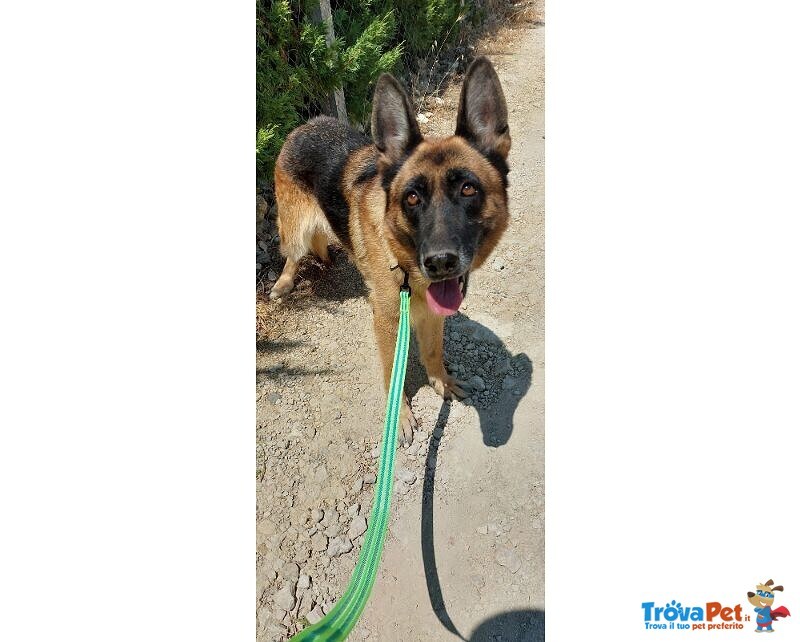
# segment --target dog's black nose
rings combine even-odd
[[[437,279],[447,278],[456,274],[459,262],[457,254],[446,252],[440,252],[427,255],[423,260],[423,264],[428,273],[429,277]]]

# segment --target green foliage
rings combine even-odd
[[[256,135],[257,169],[259,175],[271,176],[274,166],[274,161],[287,134],[302,121],[309,104],[323,96],[339,84],[340,70],[337,48],[326,46],[324,25],[314,24],[305,19],[300,20],[298,7],[292,7],[288,0],[257,0],[257,52]]]
[[[370,117],[369,92],[381,73],[394,71],[402,55],[402,42],[388,49],[386,44],[392,42],[396,29],[394,13],[390,11],[375,17],[370,16],[365,20],[339,10],[335,14],[334,33],[343,33],[344,41],[353,43],[343,50],[341,57],[343,72],[343,83],[349,119],[356,124],[365,124]]]
[[[402,36],[406,43],[410,54],[416,57],[425,57],[435,46],[440,46],[453,39],[459,33],[456,25],[458,17],[465,9],[462,2],[451,0],[396,0],[395,4],[399,23],[404,26]]]
[[[271,178],[276,157],[288,133],[299,124],[320,113],[320,104],[335,87],[343,86],[351,124],[367,126],[370,114],[370,95],[378,76],[384,72],[396,72],[416,57],[423,57],[458,32],[456,21],[466,0],[331,0],[336,40],[328,47],[324,25],[315,23],[312,16],[313,0],[257,0],[256,154],[258,179]]]

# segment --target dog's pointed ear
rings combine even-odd
[[[767,586],[771,586],[773,584],[773,580],[771,579],[770,579],[764,584]]]
[[[455,134],[468,140],[486,155],[499,154],[503,159],[507,158],[511,143],[508,125],[508,115],[505,99],[498,76],[488,58],[482,56],[474,60],[466,74],[461,93]]]
[[[772,591],[779,591],[783,592],[784,591],[784,587],[781,585],[776,586],[772,587]]]
[[[390,163],[396,162],[414,148],[422,139],[418,125],[406,93],[396,79],[389,74],[383,73],[377,82],[374,94],[371,124],[373,140],[376,147]]]

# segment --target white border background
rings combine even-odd
[[[0,18],[0,56],[3,84],[0,125],[2,324],[0,638],[12,640],[254,640],[253,329],[252,254],[254,78],[253,7],[247,4],[48,2],[4,6]],[[800,372],[798,129],[798,11],[789,3],[697,2],[550,2],[547,11],[547,640],[652,639],[641,624],[641,601],[736,601],[767,575],[786,586],[785,603],[797,615],[779,623],[778,635],[791,639],[800,610],[796,522]],[[714,633],[714,640],[743,639],[744,632]]]
[[[680,632],[644,631],[641,602],[653,601],[662,606],[674,598],[686,605],[716,601],[747,606],[745,593],[770,577],[787,588],[777,600],[796,614],[775,626],[779,637],[796,638],[800,613],[797,504],[800,481],[795,435],[800,427],[800,304],[800,171],[797,10],[787,3],[685,2],[668,3],[622,2],[549,3],[547,10],[547,427],[547,640],[645,640]],[[752,638],[754,624],[743,631],[684,633],[719,640]]]
[[[255,624],[253,251],[255,78],[254,3],[140,2],[96,2],[5,3],[0,11],[0,64],[2,68],[0,281],[3,293],[0,477],[0,640],[23,640],[255,640]]]

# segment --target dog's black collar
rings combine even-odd
[[[400,269],[404,276],[403,285],[402,283],[401,289],[406,291],[410,293],[409,278],[408,273],[404,270],[398,264],[393,267],[390,267],[390,272],[396,269]]]

